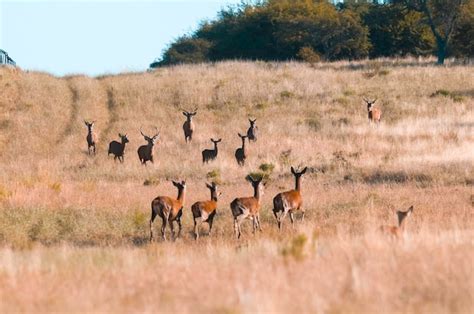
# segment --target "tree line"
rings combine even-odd
[[[437,55],[439,65],[449,56],[464,58],[474,57],[474,0],[395,0],[382,2],[349,0],[337,4],[322,0],[261,0],[242,3],[222,9],[215,20],[202,22],[194,32],[180,37],[173,41],[163,53],[160,60],[152,63],[150,67],[156,67],[176,64],[210,62],[231,59],[274,61],[301,60],[313,63],[322,60],[331,61],[344,59],[351,60],[365,58]]]

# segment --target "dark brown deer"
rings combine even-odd
[[[274,198],[273,201],[274,206],[273,211],[275,218],[277,219],[278,227],[281,231],[283,220],[288,213],[292,224],[294,223],[294,217],[293,215],[295,211],[300,210],[302,211],[302,220],[304,220],[304,216],[303,201],[301,194],[301,177],[308,171],[306,166],[302,171],[298,172],[291,166],[291,172],[295,178],[295,189],[277,194]]]
[[[235,151],[235,157],[237,161],[240,166],[244,166],[245,165],[245,161],[247,157],[247,153],[245,145],[245,140],[248,136],[241,135],[239,132],[238,135],[241,139],[242,141],[242,146]]]
[[[178,236],[179,238],[181,233],[182,227],[181,221],[182,211],[184,206],[186,187],[186,183],[183,179],[183,181],[179,182],[172,181],[173,185],[178,189],[178,195],[176,199],[166,196],[161,196],[157,197],[152,201],[151,206],[151,217],[149,225],[150,231],[150,243],[153,239],[153,231],[152,226],[153,222],[157,215],[161,217],[162,221],[161,233],[162,233],[163,240],[166,240],[165,231],[167,223],[169,223],[171,234],[172,240],[176,239],[175,238],[174,225],[175,220],[178,224],[179,229],[178,232]]]
[[[118,160],[117,159],[121,162],[125,161],[124,160],[125,148],[126,145],[129,141],[126,134],[124,135],[123,136],[120,132],[119,135],[121,142],[115,141],[110,142],[109,146],[108,155],[113,154],[114,156],[114,161]]]
[[[379,228],[380,232],[386,235],[387,235],[391,236],[395,238],[399,238],[404,235],[405,230],[405,226],[406,218],[411,215],[414,209],[414,206],[412,205],[405,211],[398,211],[396,212],[398,221],[398,226],[390,226],[384,225]]]
[[[97,136],[93,129],[94,127],[95,121],[89,122],[85,120],[84,121],[84,122],[88,129],[88,133],[86,138],[88,146],[88,153],[90,156],[93,152],[94,156],[96,154],[96,150]]]
[[[199,236],[199,226],[206,221],[209,225],[209,231],[208,235],[210,236],[212,231],[213,220],[215,216],[216,212],[218,197],[221,193],[217,194],[217,186],[215,182],[210,183],[212,184],[206,184],[206,187],[210,190],[211,194],[211,199],[208,201],[200,201],[193,204],[191,208],[193,216],[194,222],[194,229],[195,239],[198,240]]]
[[[382,111],[379,109],[373,106],[377,100],[377,98],[373,100],[370,100],[364,97],[363,100],[366,102],[367,106],[368,114],[368,118],[370,122],[374,122],[379,123],[381,119]]]
[[[262,231],[260,223],[260,219],[259,214],[261,206],[261,198],[263,194],[263,188],[264,184],[261,184],[263,178],[261,178],[256,180],[249,176],[246,179],[252,184],[254,191],[254,197],[248,197],[236,198],[231,202],[230,206],[234,220],[234,230],[237,238],[239,239],[241,235],[241,225],[243,221],[247,218],[251,219],[253,223],[253,234],[258,229]]]
[[[218,143],[221,142],[221,139],[215,140],[211,138],[210,140],[214,143],[214,149],[206,149],[202,151],[202,159],[203,163],[208,163],[208,162],[213,160],[216,159],[218,152]]]
[[[192,118],[196,115],[197,111],[197,108],[195,108],[192,112],[184,111],[183,109],[183,115],[185,115],[187,119],[184,123],[183,125],[183,129],[185,138],[185,140],[187,143],[192,141],[193,131],[194,133],[195,127],[195,126],[192,120]]]
[[[250,125],[250,126],[247,132],[247,136],[249,140],[250,141],[254,141],[254,143],[257,139],[257,134],[258,128],[255,124],[257,119],[251,120],[253,119],[249,119]]]
[[[147,144],[145,145],[140,146],[137,151],[138,152],[139,160],[140,160],[142,164],[146,165],[146,162],[149,161],[154,162],[153,158],[154,152],[153,154],[153,149],[156,142],[158,140],[159,134],[158,130],[155,127],[156,131],[157,131],[155,135],[151,136],[151,137],[144,134],[140,128],[140,132],[141,134],[147,142]]]

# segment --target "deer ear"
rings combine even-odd
[[[414,210],[414,206],[412,205],[411,205],[408,210],[408,211],[412,212]]]
[[[294,169],[292,165],[291,170],[292,175],[293,174],[296,174]]]
[[[187,116],[186,112],[184,111],[181,113],[185,116]]]
[[[178,185],[178,183],[173,180],[172,179],[172,184],[177,187]]]
[[[305,167],[301,172],[300,174],[302,175],[306,173],[307,169],[307,167]]]
[[[206,187],[210,189],[213,187],[207,183],[206,182]]]

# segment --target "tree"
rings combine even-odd
[[[165,65],[185,63],[200,63],[204,62],[209,61],[208,55],[210,49],[212,45],[209,41],[203,39],[190,37],[188,36],[184,36],[177,39],[176,42],[172,43],[168,49],[164,53],[161,62],[152,63],[152,67],[160,66]]]
[[[455,27],[461,13],[463,5],[471,0],[395,0],[394,3],[400,3],[406,6],[407,9],[423,13],[427,24],[430,28],[436,40],[438,64],[443,64],[447,54],[452,34],[455,29]]]
[[[467,57],[471,58],[474,57],[474,1],[470,1],[464,8],[458,21],[457,26],[453,34],[452,38],[451,53],[458,57]]]

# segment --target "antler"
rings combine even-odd
[[[143,137],[147,138],[148,136],[143,133],[142,130],[142,125],[140,128],[140,132]]]

